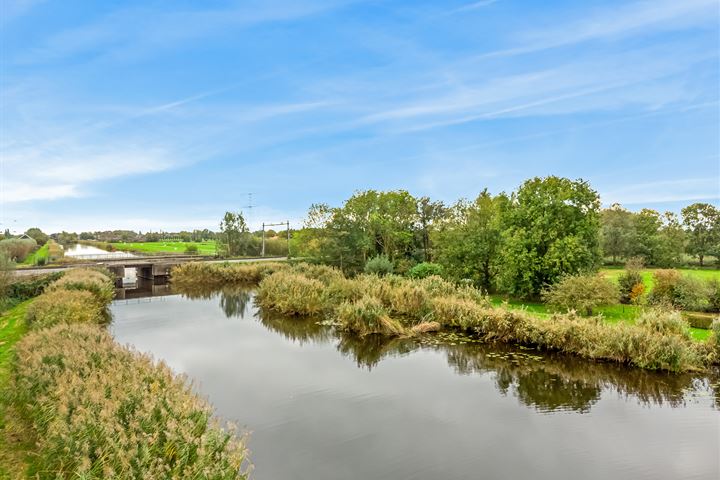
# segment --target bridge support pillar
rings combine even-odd
[[[125,266],[106,265],[109,271],[114,275],[116,287],[122,287],[122,280],[125,275]]]

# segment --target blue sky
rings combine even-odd
[[[607,204],[619,201],[634,210],[644,207],[675,210],[696,200],[717,203],[720,197],[719,16],[717,0],[585,1],[353,1],[349,0],[161,1],[79,1],[3,0],[0,15],[0,151],[2,184],[0,222],[18,231],[34,225],[49,231],[124,228],[139,230],[216,228],[223,211],[242,209],[253,192],[252,224],[289,219],[298,225],[311,202],[338,204],[358,189],[402,189],[448,202],[477,195],[485,186],[493,192],[512,191],[526,178],[553,174],[589,180]]]

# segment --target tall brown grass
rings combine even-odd
[[[37,436],[37,450],[29,459],[29,477],[43,479],[102,479],[111,478],[164,479],[236,479],[247,478],[241,467],[247,455],[243,442],[213,420],[211,407],[194,393],[185,380],[175,376],[163,363],[155,363],[149,357],[120,346],[101,327],[89,324],[57,325],[31,333],[17,344],[12,389],[14,402],[23,417],[31,423]]]
[[[712,339],[705,343],[692,340],[686,323],[676,314],[659,310],[649,311],[640,318],[637,325],[604,323],[600,318],[582,318],[572,313],[554,315],[549,318],[540,318],[525,312],[492,307],[480,291],[470,287],[456,285],[436,277],[417,280],[394,276],[361,275],[351,279],[329,272],[314,276],[322,279],[309,278],[302,273],[302,267],[270,275],[259,284],[258,303],[263,307],[297,315],[305,315],[322,313],[339,324],[341,328],[359,334],[403,335],[449,327],[470,331],[482,339],[537,346],[545,349],[570,353],[586,358],[613,361],[649,369],[680,371],[702,370],[708,363],[720,361],[713,353]]]
[[[87,291],[93,294],[98,305],[104,306],[108,304],[112,301],[114,294],[114,284],[110,275],[99,270],[81,268],[83,269],[72,269],[67,272],[59,279],[48,286],[47,292],[72,290]]]
[[[104,307],[98,303],[92,292],[81,290],[62,290],[58,289],[43,294],[36,298],[29,306],[26,313],[26,320],[29,326],[34,329],[45,328],[64,323],[101,323],[108,318],[104,313]]]
[[[174,267],[171,272],[171,282],[180,285],[195,285],[218,286],[234,283],[250,283],[257,284],[265,277],[275,272],[287,269],[289,267],[286,263],[276,262],[234,263],[219,263],[189,262]]]
[[[325,284],[313,278],[309,278],[301,274],[288,271],[284,271],[275,273],[264,279],[261,283],[256,299],[259,304],[283,314],[292,315],[317,315],[323,311],[322,292]]]

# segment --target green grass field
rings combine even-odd
[[[188,245],[196,245],[198,248],[198,254],[205,255],[215,255],[217,251],[216,241],[212,240],[203,242],[165,242],[161,241],[157,242],[140,242],[124,243],[120,242],[110,244],[118,250],[127,251],[133,251],[145,253],[162,253],[183,254]]]
[[[39,259],[43,258],[46,262],[48,260],[49,252],[49,244],[47,243],[41,247],[37,250],[26,257],[24,261],[20,265],[32,266],[37,264]]]
[[[616,304],[595,309],[596,314],[602,314],[604,322],[611,323],[624,322],[633,324],[642,311],[642,307],[631,305]],[[545,304],[538,302],[530,302],[511,299],[509,300],[500,295],[490,295],[492,305],[500,306],[507,302],[507,307],[511,309],[523,309],[532,314],[541,317],[549,317],[552,313]],[[703,341],[709,337],[710,330],[695,328],[691,328],[691,333],[694,339]]]
[[[682,274],[706,280],[714,279],[720,281],[720,270],[714,269],[702,269],[680,268],[679,270]],[[621,266],[616,268],[606,268],[599,270],[603,275],[612,280],[616,281],[625,270]],[[658,269],[644,269],[642,273],[643,282],[646,287],[648,292],[653,288],[653,272]]]
[[[24,478],[25,458],[28,452],[32,451],[33,439],[13,410],[6,401],[10,396],[5,394],[5,389],[8,388],[15,345],[27,331],[25,320],[26,309],[31,302],[30,300],[17,305],[4,313],[0,314],[0,478]]]

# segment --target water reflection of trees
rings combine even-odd
[[[586,361],[572,356],[556,354],[528,354],[503,345],[465,344],[439,347],[446,351],[449,364],[462,374],[481,373],[494,373],[497,387],[503,394],[511,391],[525,404],[544,410],[570,409],[578,411],[588,411],[604,391],[615,391],[621,395],[634,397],[642,404],[668,404],[675,407],[684,404],[687,390],[700,389],[714,395],[709,380],[690,375],[671,374],[654,372],[612,364]]]
[[[228,318],[241,317],[245,316],[253,298],[251,287],[240,285],[232,285],[220,289],[197,286],[175,286],[174,291],[180,294],[184,297],[193,300],[200,299],[205,300],[219,298],[220,307]]]
[[[445,353],[448,363],[458,374],[492,374],[498,390],[504,394],[512,394],[522,403],[542,411],[570,410],[585,413],[599,400],[603,392],[616,392],[620,395],[631,397],[644,404],[668,404],[672,406],[684,405],[688,391],[698,390],[715,396],[710,379],[689,375],[665,374],[604,363],[592,362],[565,355],[543,353],[521,349],[501,344],[486,344],[474,342],[454,342],[427,344],[412,338],[390,338],[378,336],[358,337],[338,334],[338,351],[356,361],[360,367],[372,368],[385,358],[406,354],[421,348],[428,348]]]
[[[631,397],[644,404],[667,404],[678,407],[686,402],[688,391],[708,395],[714,395],[716,406],[720,407],[720,400],[715,390],[720,377],[716,374],[706,377],[652,372],[613,364],[587,361],[568,355],[543,353],[501,344],[486,344],[455,337],[450,341],[437,341],[439,337],[395,338],[372,335],[361,337],[345,334],[330,326],[321,324],[317,318],[288,317],[258,308],[254,315],[267,329],[295,342],[312,342],[325,343],[337,340],[337,350],[343,355],[353,359],[359,367],[372,369],[384,359],[404,355],[419,349],[430,349],[444,353],[450,366],[460,375],[491,374],[497,389],[503,394],[515,396],[522,404],[544,411],[570,410],[578,412],[588,412],[604,392],[616,392],[620,395]],[[248,316],[251,311],[252,289],[234,286],[222,289],[184,288],[175,290],[190,299],[210,299],[219,297],[220,306],[228,318]]]
[[[348,357],[353,358],[359,367],[364,367],[371,369],[386,357],[394,357],[407,354],[417,349],[419,345],[416,340],[410,338],[390,337],[385,337],[378,335],[369,335],[364,337],[360,337],[353,335],[343,334],[338,336],[340,339],[336,349],[342,354]]]
[[[330,342],[335,336],[331,328],[320,324],[318,318],[296,317],[288,317],[269,311],[262,309],[258,309],[257,318],[267,329],[279,334],[288,339],[302,344],[308,342]]]

